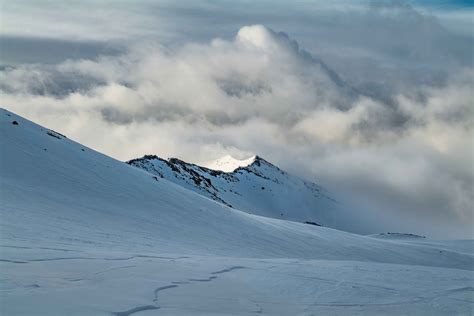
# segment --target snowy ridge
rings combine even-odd
[[[73,141],[58,133],[37,125],[3,109],[0,113],[0,260],[0,314],[5,315],[234,315],[357,314],[361,315],[414,314],[418,315],[469,314],[472,310],[474,257],[472,241],[389,240],[356,235],[328,228],[248,214],[222,204],[167,180],[101,154]],[[266,168],[274,168],[262,160],[244,170],[236,170],[237,176],[254,177],[256,173],[267,174]],[[169,161],[172,165],[182,170],[189,165]]]
[[[141,158],[131,160],[127,163],[182,186],[228,206],[253,214],[305,223],[310,222],[320,225],[329,226],[332,212],[336,205],[335,201],[331,199],[322,187],[289,174],[259,156],[255,156],[237,163],[229,155],[218,161],[231,162],[233,171],[229,172],[211,169],[182,161],[176,158],[165,160],[153,155],[147,155]],[[222,164],[228,168],[229,164]]]

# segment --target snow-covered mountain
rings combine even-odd
[[[472,313],[473,265],[473,241],[434,241],[416,238],[391,239],[362,236],[327,228],[249,214],[227,206],[158,176],[103,155],[71,140],[61,134],[35,124],[8,111],[0,110],[0,315],[252,315],[371,314],[455,315]]]
[[[203,167],[174,158],[165,160],[153,155],[147,155],[141,158],[130,160],[128,164],[142,169],[154,175],[168,180],[226,205],[249,213],[263,216],[319,225],[328,226],[332,217],[337,204],[322,187],[289,174],[260,157],[256,156],[243,160],[238,160],[230,156],[227,156],[207,164],[210,168]]]
[[[246,159],[236,159],[230,155],[226,155],[226,156],[213,160],[208,161],[201,164],[202,166],[213,170],[227,172],[231,172],[235,171],[238,167],[246,167],[253,163],[256,160],[257,156],[253,156]]]

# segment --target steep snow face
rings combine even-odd
[[[268,217],[288,220],[305,223],[311,223],[338,228],[331,220],[335,217],[337,203],[331,199],[322,187],[289,174],[260,157],[255,156],[245,160],[237,160],[229,156],[219,159],[211,165],[215,168],[210,169],[185,162],[175,158],[165,160],[156,156],[149,155],[129,161],[128,164],[140,168],[160,177],[168,180],[228,206],[250,213]],[[215,169],[219,168],[233,171],[226,172]]]
[[[356,235],[327,228],[248,214],[226,206],[162,178],[105,156],[68,139],[63,135],[30,122],[7,111],[0,110],[0,315],[136,315],[223,315],[306,315],[310,314],[399,315],[459,315],[472,313],[473,265],[473,241],[388,240]],[[267,173],[275,168],[260,158],[244,170],[237,169],[236,177]],[[185,164],[169,160],[170,168],[192,168]]]
[[[217,159],[203,163],[202,162],[202,166],[213,170],[227,172],[231,172],[235,171],[238,167],[247,167],[255,161],[256,157],[257,156],[253,156],[246,159],[240,160],[233,157],[229,155]]]

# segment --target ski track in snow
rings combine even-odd
[[[0,245],[0,248],[5,248],[24,249],[31,249],[50,250],[56,251],[71,252],[82,252],[79,250],[75,250],[59,248],[41,247],[34,247],[18,246],[4,245]]]
[[[29,262],[26,261],[10,260],[11,259],[0,259],[0,262],[12,263],[19,264],[24,264]]]
[[[192,284],[198,282],[210,282],[218,278],[217,274],[218,275],[231,272],[235,270],[244,269],[248,269],[247,267],[241,266],[234,266],[227,268],[213,272],[211,272],[209,277],[200,279],[192,278],[188,279],[188,281],[171,281],[172,284],[159,287],[154,290],[154,296],[153,301],[155,305],[150,305],[138,306],[122,312],[114,312],[113,315],[118,316],[128,316],[141,311],[155,309],[160,309],[160,306],[158,304],[158,296],[159,292],[175,288],[177,288],[181,285],[185,285]],[[263,309],[259,306],[257,313],[262,313]]]
[[[174,257],[151,256],[145,255],[137,255],[135,256],[125,257],[111,258],[89,257],[66,257],[50,258],[46,258],[30,259],[26,261],[22,261],[10,259],[0,259],[0,262],[14,263],[21,264],[50,261],[73,260],[93,260],[116,261],[126,261],[141,258],[157,259],[164,260],[178,260],[190,258],[188,256]]]
[[[113,313],[113,315],[118,316],[128,316],[142,311],[151,310],[156,310],[160,308],[154,305],[143,305],[145,306],[140,306],[130,309],[126,311],[121,312],[117,312]]]
[[[225,269],[210,273],[213,274],[220,274],[230,272],[234,270],[242,269],[246,269],[246,267],[240,266],[235,266]]]
[[[109,269],[104,270],[96,272],[96,273],[93,274],[98,275],[113,271],[123,269],[132,268],[137,266],[135,265],[128,265],[130,266],[113,267]]]
[[[154,298],[153,300],[156,304],[158,301],[158,293],[161,291],[169,289],[178,287],[178,285],[174,284],[170,285],[168,285],[156,288],[154,291]]]

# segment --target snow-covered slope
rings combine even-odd
[[[444,258],[435,251],[429,251],[424,257],[417,255],[425,249],[398,249],[396,244],[326,228],[251,215],[228,207],[166,180],[108,157],[70,140],[58,133],[42,127],[6,111],[2,111],[1,118],[1,177],[2,197],[1,201],[2,219],[1,223],[2,241],[10,244],[14,241],[46,242],[55,244],[94,245],[94,248],[121,249],[126,241],[127,250],[132,245],[136,251],[158,250],[162,252],[174,252],[178,250],[189,253],[267,257],[338,258],[387,262],[440,265],[453,265],[452,258]],[[382,255],[388,247],[392,252],[403,251],[403,256],[390,256]],[[463,266],[471,263],[470,258],[459,256],[458,265]]]
[[[72,141],[57,133],[2,109],[0,119],[0,314],[6,315],[180,315],[265,314],[269,315],[350,314],[449,314],[470,313],[473,282],[473,265],[472,242],[432,242],[414,243],[361,236],[326,228],[248,214],[224,205],[169,181],[103,155]]]
[[[245,160],[237,160],[229,156],[224,157],[211,164],[213,169],[191,164],[175,158],[165,160],[153,155],[147,155],[141,158],[130,160],[128,164],[145,170],[156,176],[163,178],[231,207],[253,214],[305,223],[311,223],[326,226],[330,226],[337,204],[334,200],[330,198],[323,188],[315,184],[291,175],[280,169],[259,156],[255,156]],[[220,168],[224,170],[216,170]]]

